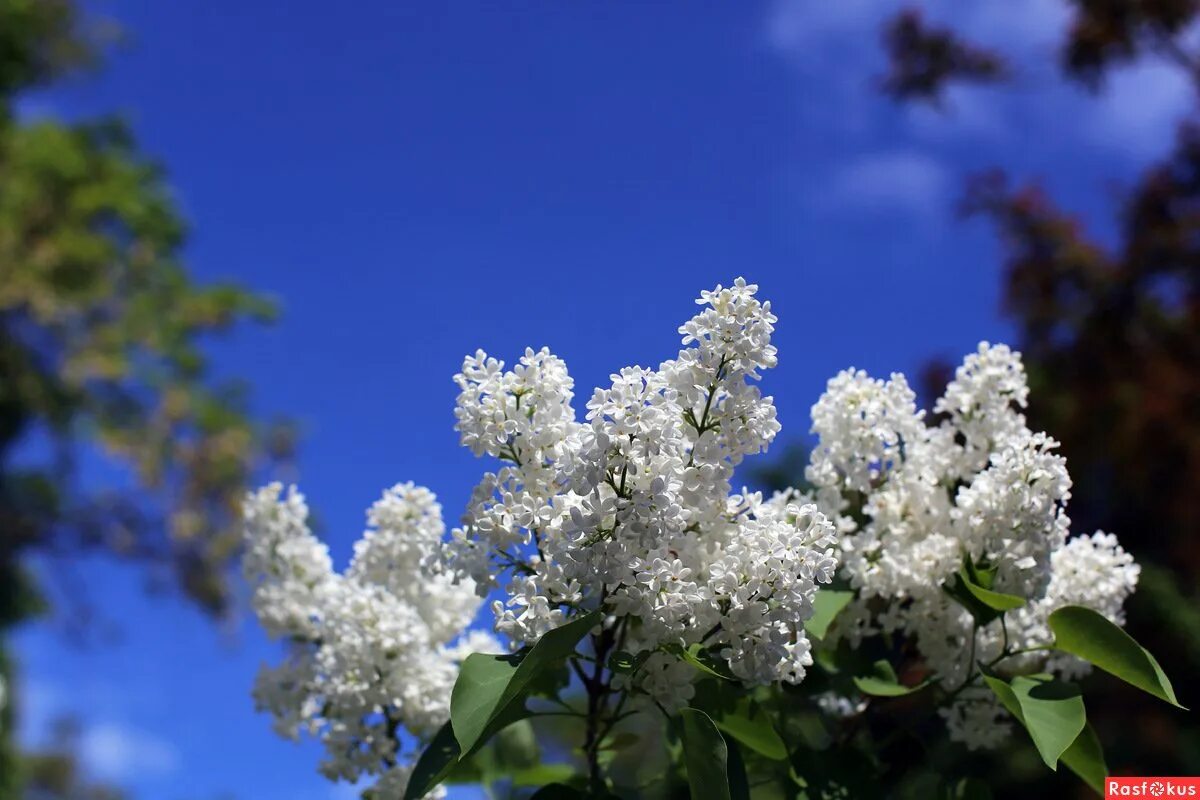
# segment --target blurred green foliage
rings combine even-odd
[[[28,556],[44,553],[60,559],[98,551],[169,570],[181,591],[208,613],[221,614],[229,604],[229,566],[239,547],[238,519],[242,493],[256,471],[290,456],[294,435],[287,422],[263,424],[250,416],[245,386],[213,380],[204,352],[205,339],[245,320],[270,321],[276,311],[270,302],[233,284],[201,285],[191,279],[179,256],[187,232],[161,169],[140,152],[129,130],[116,119],[72,123],[22,120],[15,110],[19,97],[97,62],[114,29],[84,21],[74,0],[0,0],[0,632],[38,612],[40,594],[26,570]],[[13,698],[12,665],[0,652],[0,669],[10,690],[0,723],[0,798],[17,797],[19,774],[29,780],[28,797],[112,797],[84,787],[70,769],[69,747],[26,760],[19,771],[10,738],[20,697]],[[118,488],[96,489],[80,476],[80,464],[102,463]]]

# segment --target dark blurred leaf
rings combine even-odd
[[[993,83],[1003,80],[1008,74],[1003,58],[995,52],[966,43],[950,29],[928,26],[918,9],[908,9],[897,14],[885,28],[884,41],[889,60],[889,71],[883,81],[883,91],[899,99],[913,99],[937,103],[949,82]]]
[[[731,800],[731,793],[728,768],[728,750],[725,742],[713,721],[704,712],[686,707],[680,713],[685,762],[691,795],[694,800]]]

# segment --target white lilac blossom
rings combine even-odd
[[[460,390],[456,413],[461,442],[476,454],[500,459],[501,467],[484,475],[448,548],[449,572],[474,581],[481,596],[498,587],[507,589],[507,599],[494,601],[495,628],[517,646],[532,643],[573,615],[589,609],[604,608],[624,650],[649,654],[631,683],[668,708],[680,708],[690,697],[694,668],[667,653],[672,647],[705,646],[725,660],[733,674],[749,683],[800,682],[812,661],[804,629],[818,585],[833,579],[835,528],[816,507],[731,489],[733,470],[746,456],[764,452],[780,430],[771,397],[763,397],[755,383],[776,362],[771,305],[756,298],[757,287],[739,278],[733,285],[701,293],[700,312],[679,328],[684,349],[654,369],[628,366],[611,375],[611,384],[594,390],[581,423],[572,407],[574,385],[563,362],[547,350],[528,350],[512,369],[481,351],[466,358],[456,381]]]
[[[902,375],[894,374],[886,382],[849,369],[835,377],[813,409],[813,432],[819,437],[806,473],[818,508],[836,521],[839,531],[840,573],[857,592],[857,599],[836,621],[834,632],[856,643],[870,634],[900,632],[914,638],[927,667],[949,688],[963,686],[952,706],[942,711],[952,737],[972,747],[991,747],[1003,738],[1005,714],[988,691],[964,686],[978,661],[1052,642],[1046,618],[1055,609],[1070,604],[1089,606],[1120,625],[1123,604],[1136,585],[1139,569],[1110,533],[1069,538],[1068,502],[1072,483],[1054,439],[1029,430],[1022,412],[1029,394],[1019,353],[984,342],[960,367],[933,410],[940,420],[931,424]],[[971,614],[944,591],[966,560],[994,574],[994,590],[1023,597],[1027,604],[978,628]],[[1007,658],[996,668],[1025,671],[1037,667],[1069,678],[1087,672],[1088,664],[1069,656],[1038,651]]]
[[[368,512],[368,529],[355,545],[353,559],[344,574],[335,573],[327,548],[309,531],[305,499],[296,489],[274,484],[249,495],[244,506],[246,549],[242,567],[254,591],[253,606],[268,633],[289,641],[288,657],[281,666],[261,670],[253,693],[260,708],[271,712],[278,733],[295,739],[302,730],[319,738],[326,748],[320,771],[330,779],[354,782],[376,776],[374,791],[379,797],[399,797],[407,781],[412,754],[398,753],[401,729],[425,739],[449,718],[449,698],[460,660],[473,651],[499,651],[490,635],[477,632],[461,636],[481,605],[470,582],[456,584],[446,575],[429,573],[428,562],[437,555],[444,531],[440,507],[430,491],[407,482],[387,490]]]

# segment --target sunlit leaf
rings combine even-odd
[[[600,611],[593,611],[547,633],[526,653],[505,656],[473,654],[464,661],[451,695],[451,722],[456,739],[464,752],[469,752],[481,741],[490,724],[502,715],[509,706],[519,701],[525,692],[544,670],[554,667],[573,653],[578,643],[602,618]]]
[[[1099,668],[1179,708],[1184,708],[1178,701],[1171,683],[1155,658],[1122,629],[1094,610],[1079,606],[1066,606],[1055,611],[1049,616],[1048,623],[1056,638],[1054,647],[1083,659]]]
[[[850,591],[821,588],[816,593],[813,600],[813,615],[804,623],[804,628],[808,635],[820,639],[824,639],[830,626],[837,616],[854,597],[854,592]]]
[[[722,714],[714,718],[714,722],[721,731],[763,756],[776,760],[785,760],[788,756],[788,749],[767,716],[756,704],[743,700],[733,712]]]
[[[929,680],[913,686],[906,686],[900,683],[894,669],[887,660],[878,660],[873,666],[873,674],[865,676],[855,676],[853,680],[857,688],[865,694],[884,697],[895,697],[904,696],[918,691],[929,685]]]

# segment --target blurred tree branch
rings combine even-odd
[[[276,311],[270,300],[232,284],[201,285],[191,278],[180,257],[187,232],[161,168],[141,154],[128,128],[115,119],[73,123],[19,119],[15,105],[22,93],[51,84],[80,69],[95,67],[116,28],[84,21],[74,0],[0,0],[0,633],[41,611],[40,591],[27,570],[28,556],[45,553],[61,560],[96,551],[170,570],[179,589],[207,613],[222,614],[230,603],[229,571],[240,545],[240,505],[245,488],[258,472],[290,457],[295,433],[286,420],[263,423],[252,415],[245,385],[213,379],[204,351],[207,340],[245,321],[271,321]],[[87,786],[78,773],[69,736],[50,752],[19,758],[12,740],[15,725],[13,671],[0,643],[0,671],[9,697],[0,710],[0,798],[115,798],[113,791]]]
[[[883,38],[891,69],[882,82],[883,91],[898,100],[917,100],[939,105],[942,94],[950,82],[996,83],[1008,76],[1008,68],[1003,58],[995,52],[963,42],[951,29],[929,26],[918,9],[908,9],[897,14],[885,27]]]

